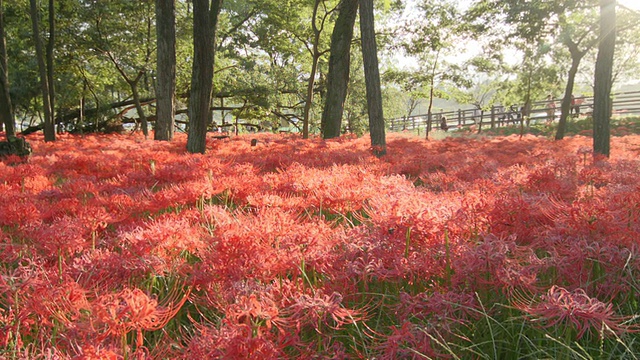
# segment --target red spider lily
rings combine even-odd
[[[50,257],[54,259],[61,255],[67,255],[79,252],[91,246],[91,238],[84,225],[80,220],[67,216],[55,220],[48,226],[41,225],[33,229],[32,233],[39,241],[36,243],[37,247],[42,247],[42,254]]]
[[[515,307],[526,313],[531,320],[547,328],[563,325],[570,326],[577,330],[576,339],[580,339],[587,331],[594,331],[603,336],[602,330],[605,326],[612,331],[619,333],[638,330],[623,323],[627,318],[615,314],[612,303],[607,304],[587,295],[583,289],[577,289],[573,291],[554,285],[549,289],[545,295],[541,295],[539,301],[522,297],[516,297],[513,302]]]
[[[143,346],[143,330],[150,331],[161,329],[172,319],[186,301],[190,291],[183,295],[181,299],[177,300],[177,292],[169,296],[164,305],[159,305],[157,300],[149,296],[140,289],[130,289],[126,288],[118,293],[99,297],[93,307],[92,311],[94,319],[94,324],[104,336],[120,336],[135,330],[137,334],[135,343],[138,348]]]
[[[0,209],[0,226],[12,226],[28,224],[38,224],[40,221],[40,210],[34,202],[30,201],[26,195],[13,193],[8,196],[2,196],[4,205]]]
[[[345,308],[342,304],[342,295],[336,292],[329,295],[324,295],[319,289],[313,296],[305,295],[301,295],[291,306],[291,321],[296,321],[296,327],[311,326],[318,332],[322,333],[321,325],[326,325],[332,328],[337,328],[363,319],[363,314],[359,311]]]
[[[251,359],[255,359],[274,360],[286,358],[284,349],[288,344],[279,344],[266,337],[257,337],[253,336],[251,328],[245,324],[235,324],[218,329],[197,324],[198,334],[190,339],[188,345],[182,358],[186,360],[191,359],[228,359],[232,360]]]
[[[432,342],[430,337],[427,333],[428,329],[419,326],[409,321],[405,321],[399,326],[391,326],[386,334],[375,333],[371,336],[377,340],[374,348],[379,351],[377,358],[386,360],[403,359],[420,359],[424,358],[441,359],[447,359],[452,357],[447,354],[437,352],[432,346]]]
[[[207,268],[208,277],[216,281],[221,280],[233,282],[248,278],[269,282],[275,277],[280,276],[284,277],[291,274],[298,276],[300,272],[298,268],[303,259],[313,266],[326,266],[322,261],[323,257],[328,256],[337,239],[336,232],[320,220],[306,221],[295,214],[278,209],[261,209],[251,213],[240,211],[234,212],[232,217],[222,208],[211,207],[204,210],[209,222],[215,229],[210,240],[212,248],[202,250],[203,263]]]
[[[108,358],[125,350],[114,347],[126,332],[136,331],[136,356],[161,359],[176,343],[172,327],[167,327],[168,338],[158,339],[148,352],[138,337],[148,328],[153,329],[181,300],[172,294],[165,303],[136,290],[150,274],[179,269],[178,277],[196,275],[200,289],[190,297],[203,316],[224,313],[226,318],[207,325],[180,324],[190,329],[184,358],[271,358],[412,357],[411,349],[435,358],[441,357],[429,350],[431,329],[446,330],[446,325],[474,319],[472,290],[491,294],[501,290],[511,297],[521,291],[539,293],[540,284],[561,283],[568,289],[582,288],[590,295],[624,301],[629,271],[640,268],[636,248],[640,225],[637,149],[639,137],[616,139],[610,160],[583,162],[577,148],[591,145],[591,139],[576,137],[559,143],[534,137],[431,141],[390,134],[387,155],[381,160],[370,155],[368,139],[306,140],[293,136],[258,135],[260,146],[251,147],[247,138],[207,143],[212,150],[206,155],[184,154],[185,134],[170,143],[145,141],[135,136],[62,136],[62,142],[44,143],[41,135],[34,135],[34,153],[28,162],[8,166],[0,161],[0,197],[5,201],[0,211],[1,258],[8,264],[0,279],[0,319],[10,326],[0,331],[22,331],[10,340],[22,347],[46,350],[18,350],[18,354],[40,355],[56,346],[58,353]],[[332,329],[364,316],[368,309],[346,309],[346,303],[371,301],[362,286],[404,289],[414,295],[388,296],[381,310],[396,327],[370,329],[372,347],[364,355],[335,339]],[[27,274],[20,257],[38,264]],[[47,343],[54,325],[58,337]],[[408,319],[421,321],[422,325],[405,325]],[[537,320],[546,325],[557,318]]]
[[[74,258],[64,269],[65,274],[77,280],[84,288],[99,291],[121,287],[132,279],[139,279],[152,274],[158,274],[158,270],[162,271],[167,270],[167,266],[161,260],[155,257],[140,258],[132,255],[128,252],[116,251],[108,250],[103,248],[99,248],[85,251]],[[114,246],[109,244],[110,247]]]
[[[226,310],[226,317],[229,321],[240,324],[244,324],[248,326],[252,329],[256,336],[263,336],[263,328],[270,332],[274,325],[283,335],[288,322],[283,318],[281,313],[274,301],[264,297],[258,298],[255,293],[248,296],[241,296],[236,303],[229,306]]]
[[[71,360],[121,360],[122,358],[117,352],[113,350],[96,347],[90,345],[81,348],[78,355],[74,356]]]
[[[531,246],[520,246],[516,244],[515,237],[500,238],[492,235],[486,235],[479,244],[465,244],[459,251],[459,255],[453,260],[453,268],[455,272],[454,283],[461,285],[466,284],[476,291],[483,289],[492,289],[496,287],[506,292],[516,289],[526,289],[530,291],[538,291],[537,276],[546,266],[545,260],[538,258]]]
[[[412,296],[403,292],[400,295],[400,301],[396,307],[396,310],[400,318],[408,320],[413,318],[432,322],[433,326],[442,326],[449,330],[455,324],[464,323],[479,317],[479,313],[477,310],[479,307],[474,294],[449,291],[445,293],[431,293],[425,292]]]
[[[83,320],[85,313],[91,308],[90,303],[87,297],[87,291],[81,287],[78,283],[69,280],[59,284],[43,283],[32,289],[32,296],[24,300],[26,308],[33,314],[38,314],[40,324],[47,326],[54,326],[53,321],[55,320],[64,327],[70,329],[74,328]]]
[[[188,219],[176,214],[164,214],[151,221],[146,222],[137,226],[136,228],[126,231],[124,229],[117,234],[118,241],[137,258],[144,259],[155,258],[163,262],[167,265],[164,269],[155,267],[159,272],[167,271],[177,267],[182,263],[180,253],[187,251],[193,253],[198,249],[202,248],[206,245],[200,240],[200,234],[198,229],[192,225]]]

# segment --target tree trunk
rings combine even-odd
[[[322,113],[321,126],[322,135],[324,139],[334,138],[340,136],[341,124],[349,79],[350,57],[350,50],[358,4],[358,0],[342,0],[339,6],[339,12],[332,35],[330,49],[329,68],[327,76],[327,90],[325,106]]]
[[[320,31],[316,24],[317,11],[321,0],[315,0],[314,8],[312,18],[312,29],[314,34],[314,38],[312,46],[312,64],[310,76],[307,86],[307,91],[304,109],[303,120],[303,139],[308,139],[309,135],[310,110],[312,105],[313,97],[313,92],[319,57],[320,57],[320,52],[318,48],[320,37]]]
[[[6,41],[4,27],[3,1],[0,0],[0,124],[3,124],[6,132],[7,139],[10,137],[15,136],[15,119],[13,113],[9,89],[8,66],[8,61],[6,47]]]
[[[572,57],[572,63],[569,72],[564,96],[561,105],[561,113],[555,138],[555,140],[562,140],[565,134],[567,121],[571,108],[572,97],[575,79],[579,66],[581,60],[586,52],[579,52],[581,51],[574,52],[572,49],[571,53]]]
[[[439,48],[435,58],[431,73],[430,86],[429,99],[428,112],[426,128],[425,133],[425,139],[428,139],[432,126],[432,109],[434,97],[435,74],[436,72],[439,57],[440,53],[440,48]]]
[[[615,46],[616,34],[615,26],[616,20],[615,5],[616,7],[616,0],[600,0],[600,40],[595,69],[594,90],[593,123],[594,123],[593,146],[594,154],[600,154],[608,157],[610,154],[610,121],[612,109],[611,89],[612,85],[612,69]]]
[[[374,152],[378,156],[386,155],[385,124],[383,114],[382,98],[377,53],[374,25],[374,17],[373,0],[359,0],[360,10],[360,22],[362,42],[362,49],[364,65],[369,123],[371,142]]]
[[[44,125],[44,135],[45,141],[55,141],[55,128],[53,118],[53,112],[50,101],[50,93],[47,73],[42,46],[42,40],[40,34],[38,22],[38,11],[35,0],[30,0],[30,14],[32,22],[33,38],[35,44],[37,60],[41,85],[41,89],[43,97]]]
[[[132,91],[133,99],[137,113],[142,125],[142,130],[146,140],[148,136],[148,121],[143,109],[142,106],[139,94],[138,87],[139,82],[142,77],[143,73],[141,71],[138,76],[135,80],[129,82],[130,87]]]
[[[157,108],[156,121],[154,139],[168,141],[173,139],[174,133],[174,126],[176,74],[176,56],[175,9],[175,0],[156,0],[156,21],[157,43],[157,79],[156,88]]]
[[[222,0],[212,0],[211,7],[208,0],[193,0],[193,12],[194,22],[193,27],[194,55],[192,74],[191,91],[189,106],[189,128],[187,144],[187,151],[194,153],[204,153],[206,146],[206,135],[207,127],[211,120],[211,113],[210,108],[211,104],[215,48],[215,33]]]
[[[54,58],[55,36],[55,13],[54,0],[49,0],[48,8],[49,14],[48,13],[49,36],[47,43],[46,50],[47,76],[48,85],[49,89],[49,98],[51,113],[51,118],[53,123],[54,118],[55,108],[55,94],[54,71]],[[55,129],[55,122],[54,127]]]

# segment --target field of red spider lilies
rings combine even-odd
[[[26,162],[12,156],[0,161],[0,359],[308,359],[312,358],[357,359],[456,358],[476,359],[603,358],[634,358],[640,351],[637,316],[640,312],[640,136],[614,137],[611,159],[593,159],[590,138],[578,136],[557,142],[539,137],[448,138],[437,142],[391,133],[388,137],[388,155],[379,159],[371,155],[368,138],[342,138],[334,141],[306,140],[286,135],[256,135],[209,141],[207,155],[186,154],[184,134],[171,143],[157,142],[130,135],[62,135],[55,143],[44,143],[39,134],[28,138],[35,151]]]

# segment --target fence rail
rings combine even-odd
[[[446,130],[453,130],[471,126],[477,126],[481,129],[485,126],[492,128],[513,124],[519,124],[523,118],[524,109],[522,104],[506,107],[497,105],[485,110],[472,108],[432,113],[430,122],[427,114],[414,115],[401,118],[391,119],[387,121],[390,131],[417,130],[425,129],[428,125],[430,129],[440,129],[446,126]],[[613,115],[624,116],[640,116],[640,91],[622,92],[613,94]],[[560,116],[560,107],[562,99],[555,99],[555,107],[549,106],[549,100],[533,102],[526,120],[529,123],[556,121]],[[571,116],[575,118],[592,115],[593,107],[593,97],[577,97],[571,108]]]

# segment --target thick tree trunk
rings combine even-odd
[[[15,136],[15,121],[13,113],[9,89],[8,68],[8,63],[6,47],[6,41],[4,27],[3,1],[0,0],[0,124],[4,125],[7,138]]]
[[[194,153],[204,153],[206,146],[206,135],[207,127],[211,120],[211,113],[210,109],[212,96],[213,73],[215,52],[215,33],[222,0],[212,0],[211,7],[208,0],[193,0],[193,8],[194,26],[193,30],[194,46],[194,57],[192,73],[191,91],[189,107],[189,128],[187,144],[187,151]]]
[[[372,146],[377,157],[386,154],[385,123],[384,121],[381,90],[374,25],[374,17],[373,0],[360,0],[360,22],[366,87],[370,134]]]
[[[596,63],[594,85],[593,127],[594,131],[593,146],[594,154],[600,154],[608,157],[610,154],[610,121],[612,109],[611,89],[612,85],[612,68],[614,55],[616,35],[616,11],[615,13],[616,0],[600,0],[600,40]]]
[[[154,139],[168,141],[173,139],[175,119],[174,117],[175,109],[176,65],[176,56],[175,9],[175,0],[156,0],[156,21],[157,43],[157,80],[156,87],[157,109]]]
[[[330,49],[329,68],[327,76],[327,91],[325,105],[322,115],[321,124],[322,135],[324,139],[334,138],[340,136],[341,125],[349,78],[351,41],[353,37],[353,31],[358,5],[358,0],[342,0],[339,7],[339,12],[332,35]]]
[[[30,0],[30,13],[32,21],[33,38],[35,44],[37,60],[41,85],[41,89],[43,97],[44,125],[44,135],[45,141],[55,141],[55,128],[53,118],[53,110],[51,107],[47,72],[42,46],[42,40],[40,36],[38,21],[38,11],[35,0]]]

